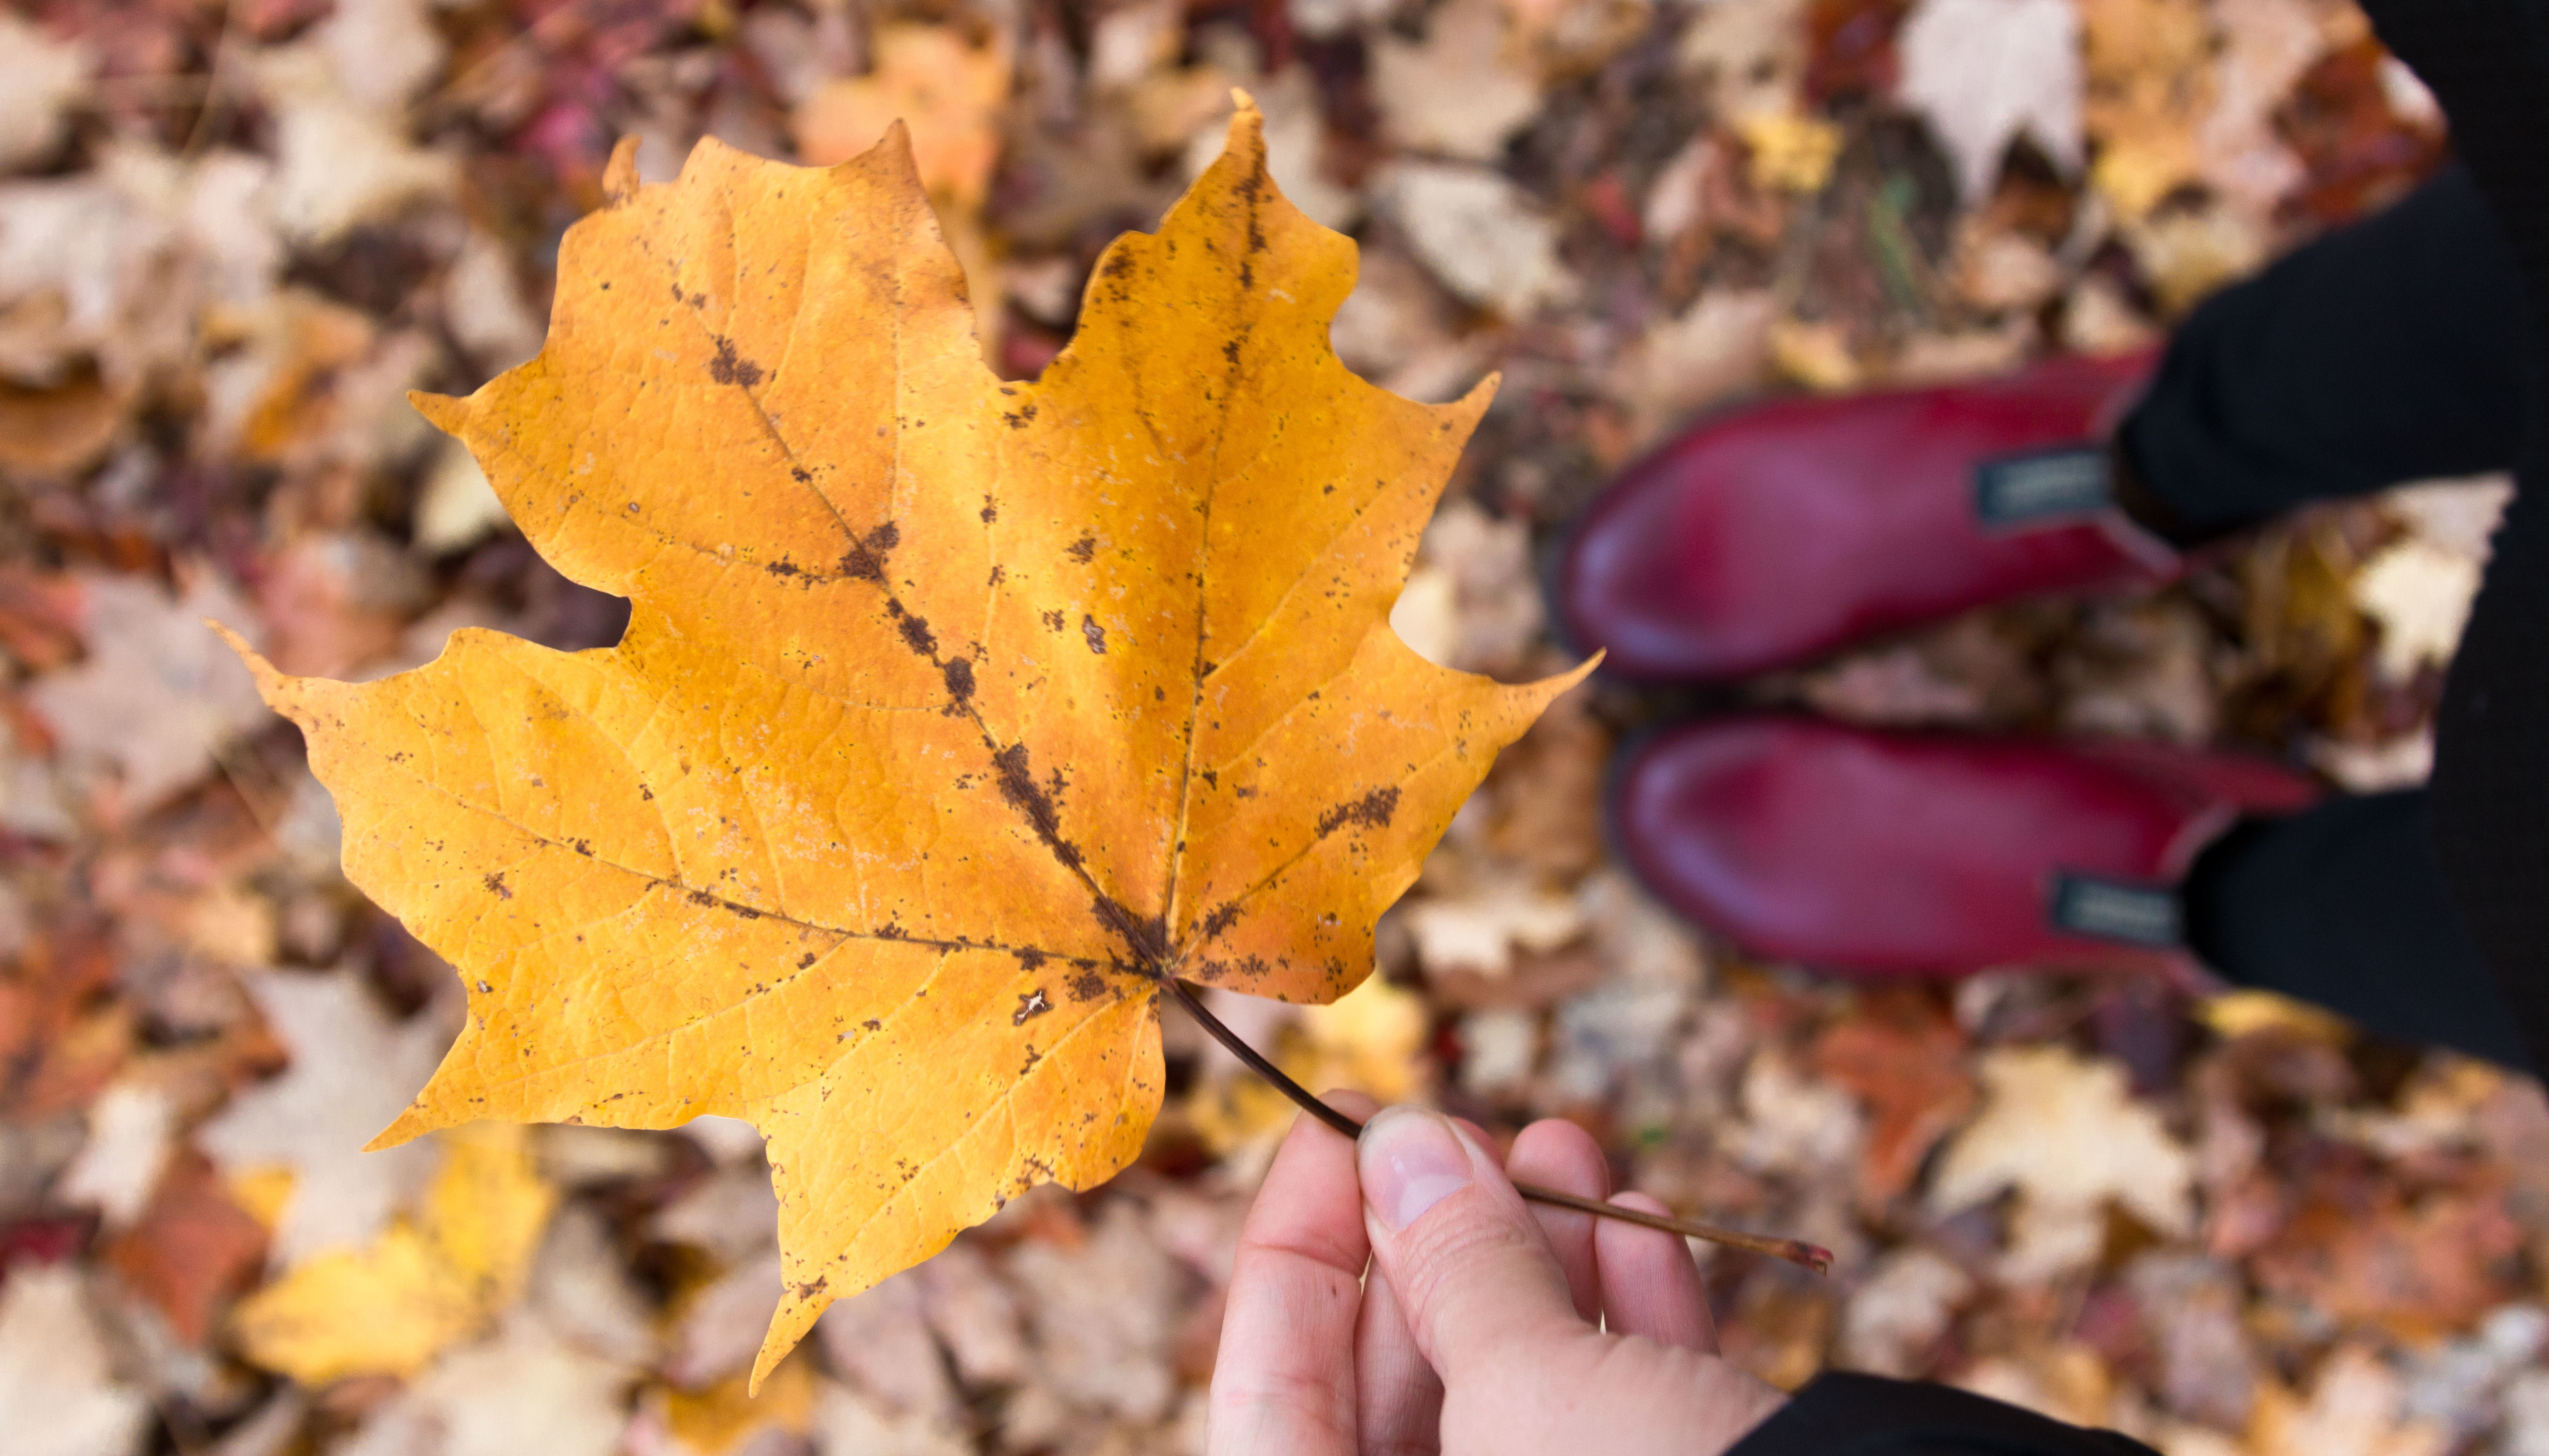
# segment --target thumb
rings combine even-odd
[[[1370,1120],[1358,1142],[1358,1168],[1375,1265],[1396,1294],[1416,1342],[1447,1386],[1484,1376],[1511,1355],[1589,1328],[1574,1312],[1562,1271],[1536,1222],[1492,1155],[1449,1120],[1421,1108],[1387,1108]]]

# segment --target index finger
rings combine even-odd
[[[1265,1452],[1313,1456],[1351,1456],[1357,1449],[1355,1350],[1362,1278],[1369,1257],[1354,1143],[1311,1117],[1297,1119],[1274,1159],[1240,1234],[1211,1389],[1208,1450],[1215,1456]],[[1355,1093],[1329,1093],[1325,1099],[1357,1118],[1369,1116],[1374,1104]]]

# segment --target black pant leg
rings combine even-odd
[[[2497,537],[2486,579],[2449,676],[2437,726],[2437,759],[2428,796],[2434,847],[2447,886],[2502,983],[2538,1064],[2549,1068],[2549,4],[2541,0],[2365,0],[2379,37],[2429,86],[2450,121],[2455,145],[2506,237],[2518,277],[2500,307],[2524,323],[2521,380],[2527,421],[2515,469],[2516,497]]]
[[[2186,545],[2218,537],[2306,502],[2362,494],[2411,480],[2508,468],[2523,429],[2521,280],[2508,242],[2468,171],[2454,163],[2393,207],[2309,243],[2258,275],[2211,297],[2174,334],[2148,394],[2122,426],[2120,443],[2164,531]]]
[[[2412,790],[2333,799],[2289,818],[2242,823],[2205,852],[2189,878],[2185,897],[2190,944],[2209,964],[2239,985],[2277,991],[2334,1010],[2386,1037],[2443,1046],[2525,1070],[2529,1054],[2502,990],[2450,901],[2425,832],[2424,792]]]

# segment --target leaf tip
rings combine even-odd
[[[1234,110],[1226,136],[1225,150],[1229,152],[1255,153],[1262,168],[1264,115],[1249,92],[1243,88],[1234,87],[1231,92]]]
[[[602,183],[606,207],[616,208],[633,198],[640,184],[636,164],[639,137],[630,134],[619,138],[613,149],[603,174]]]
[[[279,708],[278,696],[292,680],[282,674],[239,633],[221,621],[210,617],[203,619],[204,625],[219,637],[239,657],[254,679],[261,696],[272,706]]]
[[[1607,649],[1596,649],[1589,657],[1568,671],[1546,680],[1552,686],[1552,697],[1570,689],[1581,682],[1597,670],[1607,655]]]
[[[365,1152],[385,1151],[404,1144],[431,1130],[430,1124],[421,1116],[417,1108],[412,1106],[405,1111],[387,1128],[366,1142],[361,1150]]]
[[[408,401],[415,410],[436,427],[455,436],[461,433],[470,412],[470,404],[466,398],[442,395],[421,390],[410,390],[407,395]]]

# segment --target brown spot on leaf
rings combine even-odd
[[[1027,745],[1016,743],[994,753],[993,762],[999,776],[999,791],[1006,802],[1026,816],[1033,831],[1066,865],[1077,866],[1083,862],[1083,853],[1060,835],[1058,808],[1054,795],[1034,782]]]
[[[1104,629],[1094,621],[1093,617],[1084,614],[1082,626],[1083,634],[1092,654],[1103,655],[1106,651],[1106,641]]]
[[[718,335],[716,339],[716,352],[709,365],[710,376],[719,384],[740,386],[747,389],[757,386],[765,376],[757,364],[738,356],[730,339]]]
[[[1395,785],[1374,789],[1353,802],[1333,807],[1321,816],[1317,823],[1317,832],[1322,839],[1351,824],[1367,828],[1382,828],[1388,825],[1399,801],[1400,791]]]
[[[1067,549],[1067,554],[1075,561],[1085,565],[1092,561],[1098,543],[1092,534],[1084,534]]]
[[[513,899],[513,892],[507,884],[502,872],[492,872],[484,876],[482,883],[486,889],[505,900]]]
[[[888,608],[908,648],[917,655],[934,660],[937,655],[934,637],[926,621],[905,611],[898,602],[889,600]]]
[[[1043,988],[1039,987],[1017,997],[1019,1003],[1012,1016],[1013,1027],[1022,1025],[1030,1019],[1047,1013],[1053,1009]]]

